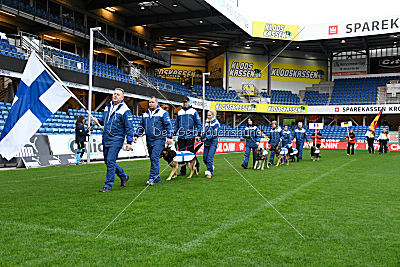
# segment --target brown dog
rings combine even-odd
[[[164,158],[164,160],[168,162],[169,165],[173,168],[169,176],[166,180],[168,181],[172,178],[176,178],[177,176],[177,172],[178,168],[184,165],[185,165],[189,168],[190,172],[189,176],[186,178],[191,178],[194,172],[196,173],[196,176],[198,176],[198,171],[199,171],[196,167],[198,161],[196,156],[196,152],[199,150],[202,145],[202,143],[195,148],[193,155],[187,157],[188,160],[180,161],[178,161],[178,157],[176,156],[180,154],[179,150],[178,153],[175,151],[170,148],[172,147],[165,147],[162,151],[160,155],[160,158]]]
[[[289,151],[285,148],[282,149],[278,144],[275,144],[271,146],[271,151],[275,151],[275,155],[277,155],[278,159],[276,166],[279,166],[280,164],[284,164],[286,160],[287,165],[289,165],[289,161],[287,153]],[[284,154],[282,153],[286,151],[286,154]]]
[[[264,150],[262,147],[258,147],[255,151],[255,158],[256,160],[253,168],[256,169],[259,169],[264,170],[264,166],[267,161],[266,167],[269,168],[268,162],[267,163],[268,158],[268,150]],[[258,168],[257,167],[258,164]]]

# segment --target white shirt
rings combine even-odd
[[[383,132],[379,135],[378,140],[388,140],[389,139],[388,134],[389,133],[383,133]]]
[[[375,134],[371,131],[367,131],[365,135],[366,137],[370,138],[374,138],[375,136]]]
[[[121,103],[116,105],[115,105],[112,103],[111,102],[110,109],[108,119],[109,120],[111,116],[116,110]]]

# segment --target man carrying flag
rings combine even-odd
[[[45,121],[61,107],[71,96],[71,92],[60,83],[54,76],[52,72],[47,65],[46,67],[34,52],[32,52],[26,65],[10,111],[0,136],[0,154],[9,161],[12,158],[21,151],[25,144],[29,143],[30,138],[35,134]]]

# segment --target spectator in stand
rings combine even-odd
[[[314,156],[315,158],[315,148],[320,149],[323,137],[321,131],[320,133],[320,129],[317,129],[315,132],[310,138],[313,139],[313,147],[316,147],[313,149],[311,149],[311,158],[312,160]]]
[[[347,155],[350,155],[351,152],[351,155],[354,155],[354,149],[356,138],[355,134],[354,133],[353,129],[350,129],[350,130],[347,136],[346,137],[346,138],[348,142],[347,151]]]
[[[247,126],[244,131],[244,136],[246,140],[246,145],[245,152],[244,161],[241,166],[245,169],[247,169],[251,150],[253,151],[253,166],[254,168],[255,160],[255,152],[259,145],[261,138],[261,133],[259,129],[258,129],[256,125],[255,126],[251,117],[249,117],[247,121]]]
[[[374,154],[374,145],[373,147],[375,137],[375,133],[370,126],[369,128],[365,135],[366,139],[367,139],[368,147],[369,154]]]
[[[387,133],[385,128],[383,128],[381,133],[378,138],[379,143],[380,145],[379,149],[379,153],[381,154],[385,153],[386,155],[388,151],[388,147],[387,145],[389,138],[388,133]]]
[[[272,127],[269,134],[269,138],[270,138],[269,142],[270,146],[277,145],[279,145],[282,140],[281,138],[282,136],[282,129],[277,125],[277,121],[272,121],[271,125]],[[271,150],[269,165],[273,165],[274,161],[275,151],[273,150]]]
[[[218,134],[220,125],[216,117],[216,111],[210,110],[207,114],[207,119],[205,123],[205,128],[204,132],[201,137],[201,139],[204,143],[203,161],[206,165],[207,169],[205,172],[206,178],[211,178],[213,174],[214,167],[213,163],[213,159],[218,146]]]
[[[303,127],[303,123],[302,122],[298,122],[298,127],[295,131],[294,135],[296,140],[296,148],[298,151],[297,157],[297,161],[298,161],[302,160],[302,156],[304,143],[306,140],[307,139],[306,135],[306,131]]]
[[[85,128],[85,119],[83,116],[79,116],[76,122],[75,127],[75,143],[77,144],[76,157],[76,165],[77,165],[81,164],[81,160],[85,152],[85,148],[84,143],[86,140],[86,136],[88,136],[90,132],[90,128],[86,129]]]

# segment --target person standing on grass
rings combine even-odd
[[[306,135],[306,131],[303,127],[303,123],[302,122],[298,122],[298,127],[295,131],[294,135],[296,140],[296,148],[298,151],[297,157],[297,161],[303,160],[302,159],[303,150],[304,142],[305,142],[307,138]]]
[[[153,96],[149,100],[149,108],[142,116],[141,122],[133,140],[135,143],[140,135],[146,134],[146,140],[148,153],[150,157],[150,161],[151,165],[150,169],[149,178],[146,184],[151,186],[157,183],[161,182],[160,172],[159,167],[159,160],[162,149],[164,148],[166,143],[169,145],[172,143],[173,134],[170,117],[167,111],[164,110],[159,106],[157,98]]]
[[[115,88],[112,97],[112,101],[108,103],[100,120],[93,116],[93,121],[97,124],[103,124],[104,128],[102,138],[104,161],[107,167],[106,178],[104,187],[98,192],[108,192],[112,189],[115,179],[115,173],[120,178],[121,182],[120,188],[124,188],[130,177],[125,172],[122,167],[117,164],[116,161],[118,157],[118,154],[122,147],[126,137],[126,149],[131,151],[131,146],[133,139],[133,119],[132,114],[128,106],[124,102],[124,90],[121,88]]]
[[[214,156],[216,152],[218,144],[218,132],[220,128],[220,125],[216,117],[216,111],[210,110],[207,114],[207,119],[205,123],[205,128],[200,140],[204,142],[203,162],[206,164],[207,169],[205,173],[206,178],[211,178],[213,174],[214,167],[213,162]]]
[[[202,124],[198,113],[195,109],[190,106],[190,99],[187,97],[184,98],[182,109],[178,111],[177,117],[175,125],[174,134],[173,140],[176,141],[176,137],[178,136],[178,147],[179,151],[184,151],[186,150],[194,153],[194,149],[195,139],[197,135],[201,133],[202,128]],[[180,174],[179,172],[178,176],[182,176],[186,175],[186,167],[185,165],[181,167]],[[200,165],[198,161],[196,163],[197,170],[199,170]]]
[[[77,120],[76,119],[75,130],[75,143],[77,144],[76,157],[76,163],[77,165],[81,164],[81,160],[85,152],[85,147],[84,143],[86,140],[86,136],[88,136],[90,132],[91,128],[85,129],[85,119],[83,116],[79,116]]]
[[[321,131],[320,133],[320,129],[315,130],[317,131],[309,138],[313,139],[313,147],[311,149],[311,158],[312,160],[314,156],[315,158],[315,153],[316,149],[320,149],[322,143],[322,139],[323,137]]]
[[[282,131],[282,147],[284,147],[288,148],[288,146],[292,141],[291,136],[292,138],[292,134],[290,130],[289,131],[289,127],[286,123],[286,125],[284,125],[284,129]]]
[[[281,138],[282,136],[282,129],[277,125],[277,121],[272,121],[271,124],[271,129],[269,133],[269,143],[271,147],[275,145],[279,145],[282,140]],[[273,150],[271,150],[270,159],[268,164],[271,165],[273,165],[274,161],[275,151]]]
[[[388,151],[388,147],[387,145],[389,138],[385,128],[383,128],[381,133],[378,138],[379,143],[380,145],[379,149],[379,153],[381,154],[385,153],[386,155]]]
[[[249,117],[247,121],[247,125],[244,131],[244,135],[246,140],[246,145],[245,152],[244,161],[241,166],[245,169],[247,169],[251,150],[253,151],[253,167],[256,161],[255,156],[255,151],[258,147],[261,139],[261,133],[260,131],[254,123],[251,117]]]
[[[369,154],[374,154],[374,145],[375,133],[372,129],[370,125],[369,128],[365,135],[366,139],[367,139],[368,147]]]
[[[350,130],[347,136],[346,137],[346,138],[348,142],[347,151],[347,155],[350,155],[351,152],[351,155],[354,155],[354,149],[355,145],[356,137],[354,133],[353,129],[350,129]]]

